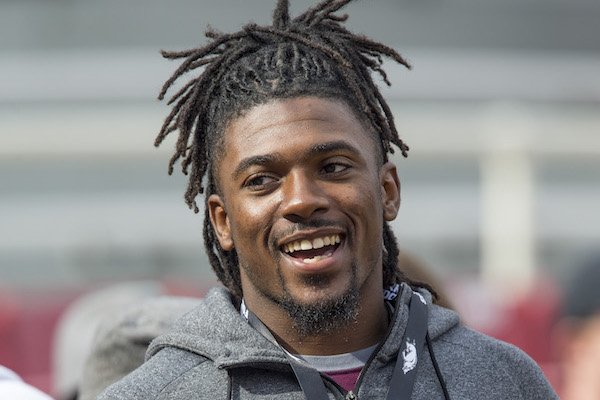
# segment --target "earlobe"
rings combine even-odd
[[[215,194],[209,195],[208,202],[210,220],[221,247],[226,251],[230,251],[234,249],[234,245],[231,232],[229,221],[224,203],[220,196]]]
[[[382,167],[380,171],[380,178],[383,212],[384,219],[387,221],[391,221],[395,219],[399,210],[400,204],[400,182],[397,174],[396,167],[393,163],[387,162]]]

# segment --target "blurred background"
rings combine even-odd
[[[393,87],[383,89],[396,118],[398,130],[411,149],[408,159],[395,158],[402,183],[402,210],[393,225],[402,249],[428,268],[467,324],[520,346],[539,362],[555,387],[562,387],[556,323],[562,319],[567,289],[582,262],[600,241],[600,2],[593,0],[506,0],[499,2],[420,0],[362,0],[347,6],[350,27],[399,50],[415,67],[409,72],[388,62],[387,69]],[[169,293],[201,296],[215,281],[205,256],[201,237],[202,213],[195,215],[183,203],[185,180],[181,174],[167,176],[167,164],[174,141],[168,139],[159,150],[151,144],[169,108],[155,100],[160,87],[177,65],[161,58],[158,49],[183,49],[201,45],[207,24],[227,32],[250,20],[267,24],[275,0],[103,0],[0,0],[0,362],[46,392],[57,395],[78,374],[75,367],[61,365],[56,329],[67,310],[85,295],[119,282],[149,282],[145,294]],[[291,1],[294,15],[311,4],[310,0]]]

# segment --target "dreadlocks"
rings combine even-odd
[[[218,193],[218,183],[214,178],[217,166],[215,162],[223,152],[223,134],[228,122],[255,106],[277,98],[288,98],[307,95],[344,100],[367,125],[380,149],[380,162],[387,162],[387,154],[395,152],[392,145],[397,146],[405,158],[409,149],[398,136],[390,109],[372,80],[371,71],[378,73],[386,84],[390,84],[382,67],[383,57],[388,57],[410,69],[410,65],[393,49],[348,31],[342,24],[349,16],[335,13],[352,0],[325,0],[293,19],[290,18],[288,0],[278,0],[271,26],[260,26],[251,22],[236,33],[221,33],[211,29],[205,33],[210,42],[205,46],[183,51],[162,51],[163,58],[184,60],[160,90],[159,99],[163,100],[169,90],[180,77],[202,67],[202,71],[179,89],[168,101],[172,108],[155,141],[156,147],[173,131],[179,131],[174,153],[169,163],[169,175],[180,158],[183,173],[190,176],[184,200],[195,213],[199,211],[196,201],[198,195],[204,193],[206,200],[212,193]],[[236,251],[224,251],[219,245],[206,206],[204,224],[204,240],[210,263],[222,283],[236,296],[242,296],[239,266]],[[383,233],[384,247],[384,286],[407,280],[397,268],[398,247],[390,227],[386,222]]]

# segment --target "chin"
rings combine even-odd
[[[329,297],[309,302],[300,302],[290,296],[286,296],[281,300],[280,304],[286,311],[292,320],[297,331],[303,336],[311,336],[328,333],[339,328],[347,325],[356,320],[359,308],[359,299],[358,292],[354,290],[349,290],[341,296]]]
[[[331,278],[320,276],[309,276],[305,278],[304,288],[299,290],[300,293],[292,293],[288,287],[284,286],[284,295],[278,302],[280,306],[284,308],[294,323],[295,327],[302,336],[312,336],[327,333],[355,321],[359,310],[359,290],[356,278],[356,270],[353,266],[350,280],[338,290],[332,286]],[[307,288],[307,283],[311,283]]]

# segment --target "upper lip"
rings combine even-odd
[[[281,249],[285,245],[296,241],[305,240],[312,240],[320,237],[332,235],[339,235],[343,240],[344,234],[343,230],[336,228],[327,228],[323,229],[304,230],[285,237],[281,239],[277,242],[277,246]]]

